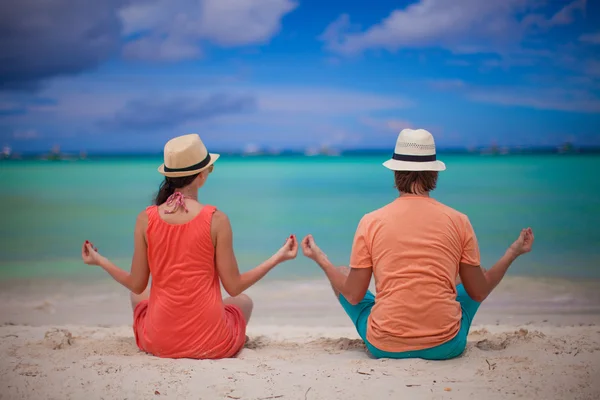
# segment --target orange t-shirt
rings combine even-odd
[[[455,281],[460,263],[475,266],[480,266],[480,256],[476,236],[467,216],[431,198],[411,195],[403,195],[388,205],[366,215],[361,219],[355,235],[350,264],[351,268],[373,268],[376,287],[376,299],[368,321],[367,338],[372,345],[383,351],[399,352],[431,348],[449,341],[459,332],[461,317],[461,308],[456,299],[457,294]]]

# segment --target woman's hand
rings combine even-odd
[[[283,246],[279,249],[275,255],[275,258],[278,263],[284,262],[293,259],[297,256],[298,248],[298,244],[295,235],[291,235],[286,241]]]
[[[302,248],[303,254],[307,257],[318,263],[319,261],[327,258],[325,254],[316,244],[312,235],[309,234],[303,239],[301,244]]]
[[[516,257],[520,256],[531,251],[534,240],[534,236],[533,232],[531,228],[522,229],[518,238],[509,248],[508,251],[509,252]]]
[[[103,257],[98,253],[98,249],[93,246],[93,244],[86,240],[83,245],[82,250],[82,258],[85,264],[99,266]]]

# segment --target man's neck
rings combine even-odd
[[[430,196],[429,192],[423,192],[421,193],[400,193],[400,197],[420,197],[429,198]]]

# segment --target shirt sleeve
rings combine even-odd
[[[371,268],[373,265],[371,255],[371,239],[368,234],[369,228],[368,230],[369,223],[366,216],[361,219],[358,225],[354,238],[350,260],[350,268]]]
[[[460,263],[462,264],[479,267],[481,265],[480,252],[476,235],[469,219],[465,215],[463,238],[463,246]]]

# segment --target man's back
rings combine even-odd
[[[371,344],[384,351],[399,352],[429,348],[446,342],[454,337],[460,328],[461,312],[460,305],[456,300],[456,279],[460,262],[475,266],[480,264],[477,242],[472,226],[465,215],[428,197],[411,195],[403,195],[392,203],[363,217],[357,230],[350,264],[352,268],[373,268],[377,291],[376,300],[369,319],[367,338]]]
[[[309,234],[302,242],[303,253],[315,261],[325,272],[341,305],[352,321],[371,354],[377,358],[420,358],[432,360],[451,359],[461,354],[466,347],[467,337],[473,318],[481,303],[499,283],[514,260],[521,255],[531,251],[534,238],[532,228],[522,229],[518,238],[498,261],[485,274],[480,265],[480,257],[475,232],[466,216],[430,198],[430,193],[437,187],[438,172],[446,170],[445,164],[437,158],[434,137],[424,129],[403,129],[398,136],[392,157],[382,164],[394,173],[394,184],[401,196],[390,204],[363,217],[356,231],[348,273],[343,267],[336,268]],[[377,291],[376,297],[367,289],[374,274]],[[464,284],[455,285],[459,274]]]

